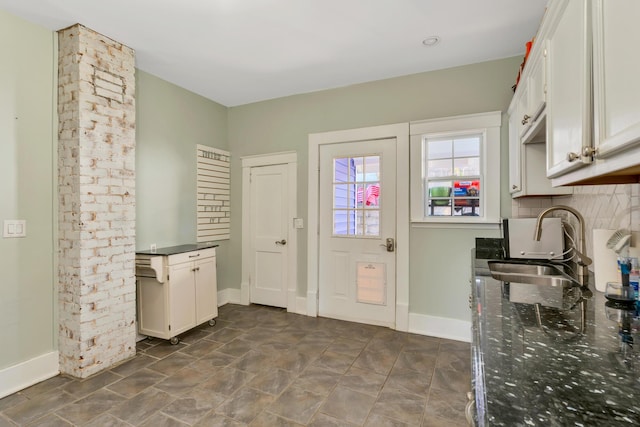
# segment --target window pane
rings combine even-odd
[[[352,163],[350,158],[335,158],[334,161],[334,182],[347,182],[349,179],[350,170],[354,167]]]
[[[454,181],[454,197],[479,197],[480,193],[480,180],[475,180],[473,181]]]
[[[480,174],[480,162],[478,157],[472,157],[466,158],[454,159],[454,176],[471,176]]]
[[[479,136],[471,136],[473,137],[455,139],[454,144],[454,157],[463,157],[480,156],[480,140]]]
[[[470,199],[463,198],[459,199],[454,199],[454,216],[479,216],[480,212],[479,199]]]
[[[352,159],[354,166],[352,169],[351,180],[351,181],[355,181],[362,182],[364,177],[364,165],[362,156],[357,158]]]
[[[427,140],[427,147],[428,159],[434,159],[451,158],[453,153],[452,148],[453,144],[452,140],[432,140]]]
[[[427,176],[431,178],[432,177],[449,177],[453,175],[452,163],[452,159],[448,158],[443,160],[429,160],[427,163]]]
[[[354,210],[355,220],[355,235],[360,235],[360,236],[364,234],[363,229],[364,231],[364,222],[363,218],[364,211],[362,210],[356,210],[355,212]]]
[[[369,182],[374,181],[380,181],[380,156],[369,156],[365,158],[365,175],[364,180]]]
[[[433,181],[429,183],[428,194],[428,202],[427,206],[428,210],[428,216],[451,216],[451,181]]]
[[[367,211],[364,216],[365,220],[364,234],[368,236],[380,236],[379,228],[380,230],[379,223],[380,225],[379,216],[379,211],[375,210],[376,211]]]
[[[363,207],[364,201],[364,196],[365,192],[364,185],[359,185],[357,186],[356,203],[356,207],[360,207],[359,208]]]
[[[380,186],[378,182],[373,184],[367,184],[364,197],[366,207],[367,206],[375,206],[375,207],[379,206]]]
[[[353,186],[346,184],[339,184],[334,186],[334,208],[343,208],[350,207],[349,198],[350,200],[350,193],[349,188]]]
[[[341,210],[334,211],[333,226],[333,235],[350,235],[354,234],[354,224],[353,211]]]

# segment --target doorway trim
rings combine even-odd
[[[318,315],[319,261],[319,150],[321,145],[376,139],[394,138],[396,142],[396,195],[397,199],[396,216],[396,296],[395,329],[401,331],[408,331],[409,315],[409,124],[405,123],[393,124],[337,131],[309,134],[308,205],[307,309],[307,315],[314,316]]]
[[[298,312],[297,307],[297,231],[294,227],[294,220],[297,216],[297,152],[280,152],[274,153],[241,157],[242,168],[242,273],[240,295],[240,304],[249,305],[250,301],[250,278],[252,249],[251,208],[251,189],[250,185],[251,173],[251,168],[256,167],[286,164],[288,168],[289,184],[288,183],[289,201],[287,211],[288,220],[290,231],[287,243],[289,250],[287,277],[287,312]]]

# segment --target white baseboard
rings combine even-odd
[[[222,289],[217,292],[218,302],[218,307],[229,303],[236,304],[242,304],[241,297],[241,289],[226,288],[228,289]]]
[[[409,330],[409,311],[408,304],[402,303],[396,303],[396,322],[395,329],[399,331],[406,332]]]
[[[307,301],[305,297],[295,297],[295,308],[293,312],[297,314],[303,315],[307,315]]]
[[[59,374],[59,355],[58,351],[53,351],[10,367],[0,370],[0,398],[4,397],[40,382],[53,377]]]
[[[432,316],[414,313],[409,313],[409,327],[408,332],[424,335],[466,342],[471,342],[471,322],[455,319]]]

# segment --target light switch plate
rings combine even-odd
[[[294,218],[294,228],[299,229],[305,228],[304,227],[303,222],[303,218]]]
[[[26,237],[26,220],[3,220],[3,238],[15,238]]]

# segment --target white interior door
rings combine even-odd
[[[319,207],[319,300],[318,311],[321,316],[395,327],[396,274],[395,238],[396,234],[396,148],[395,138],[320,145]]]
[[[291,220],[288,216],[289,195],[287,190],[288,180],[288,166],[283,164],[257,167],[251,167],[250,190],[250,213],[252,241],[252,262],[250,268],[250,302],[254,303],[280,307],[287,307],[288,260],[289,255],[288,236],[288,225]]]

